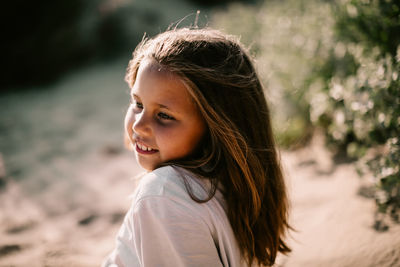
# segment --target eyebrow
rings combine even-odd
[[[156,103],[158,106],[169,110],[172,112],[179,113],[179,112],[171,110],[168,106],[162,104]],[[135,97],[139,99],[141,98],[137,95],[133,93],[131,93],[131,96],[135,98]]]

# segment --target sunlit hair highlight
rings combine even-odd
[[[227,214],[241,251],[250,266],[254,261],[263,265],[273,265],[278,252],[286,253],[291,251],[284,241],[284,237],[288,228],[288,203],[282,171],[272,132],[269,112],[262,86],[247,52],[237,39],[212,29],[194,29],[184,28],[167,31],[149,39],[145,38],[137,47],[127,69],[126,80],[132,88],[142,60],[152,59],[170,72],[179,76],[191,95],[207,125],[207,132],[197,150],[186,158],[175,160],[164,164],[181,166],[205,179],[209,179],[212,186],[207,199],[197,199],[186,182],[186,187],[193,200],[202,203],[212,198],[217,188],[221,188],[227,204]]]

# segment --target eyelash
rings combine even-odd
[[[159,112],[157,115],[157,117],[161,120],[175,120],[175,118],[163,112]],[[143,104],[135,100],[131,100],[131,104],[132,106],[133,104],[134,108],[143,109]]]
[[[175,120],[175,118],[171,116],[168,115],[168,114],[161,112],[160,111],[157,115],[160,119],[165,120]]]
[[[135,100],[134,99],[131,103],[133,106],[134,104],[134,107],[141,109],[143,109],[143,104]]]

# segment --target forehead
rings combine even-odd
[[[138,76],[140,72],[146,72],[155,74],[155,73],[168,76],[173,76],[174,74],[167,70],[168,69],[164,66],[163,66],[155,60],[149,57],[146,57],[142,59],[139,65],[137,72],[137,76]]]

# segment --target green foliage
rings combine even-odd
[[[400,205],[400,92],[400,2],[387,0],[354,0],[342,2],[333,7],[337,15],[335,28],[336,32],[334,42],[324,48],[328,55],[321,64],[315,66],[315,74],[314,79],[319,81],[319,85],[316,91],[324,100],[322,109],[319,103],[310,102],[310,112],[312,122],[325,128],[331,142],[345,149],[348,155],[358,160],[359,170],[361,174],[368,170],[373,172],[377,190],[375,196],[379,211],[390,214],[394,220],[399,221]]]
[[[240,5],[233,5],[225,11],[214,14],[214,25],[236,35],[241,35],[244,43],[251,45],[251,51],[256,55],[259,72],[267,89],[267,96],[272,105],[274,127],[281,144],[285,146],[293,145],[306,136],[311,127],[319,127],[325,130],[330,144],[345,151],[348,156],[356,160],[360,174],[368,172],[373,174],[376,187],[375,196],[379,211],[389,214],[399,222],[400,204],[400,33],[400,2],[393,0],[341,0],[336,2],[295,0],[269,1],[256,8]]]
[[[361,43],[365,46],[370,47],[378,47],[383,55],[388,52],[393,58],[396,55],[398,46],[400,42],[399,27],[400,2],[396,0],[362,0],[352,0],[350,1],[346,0],[340,5],[336,6],[336,11],[340,14],[336,24],[338,31],[338,36],[342,39],[354,43]]]

